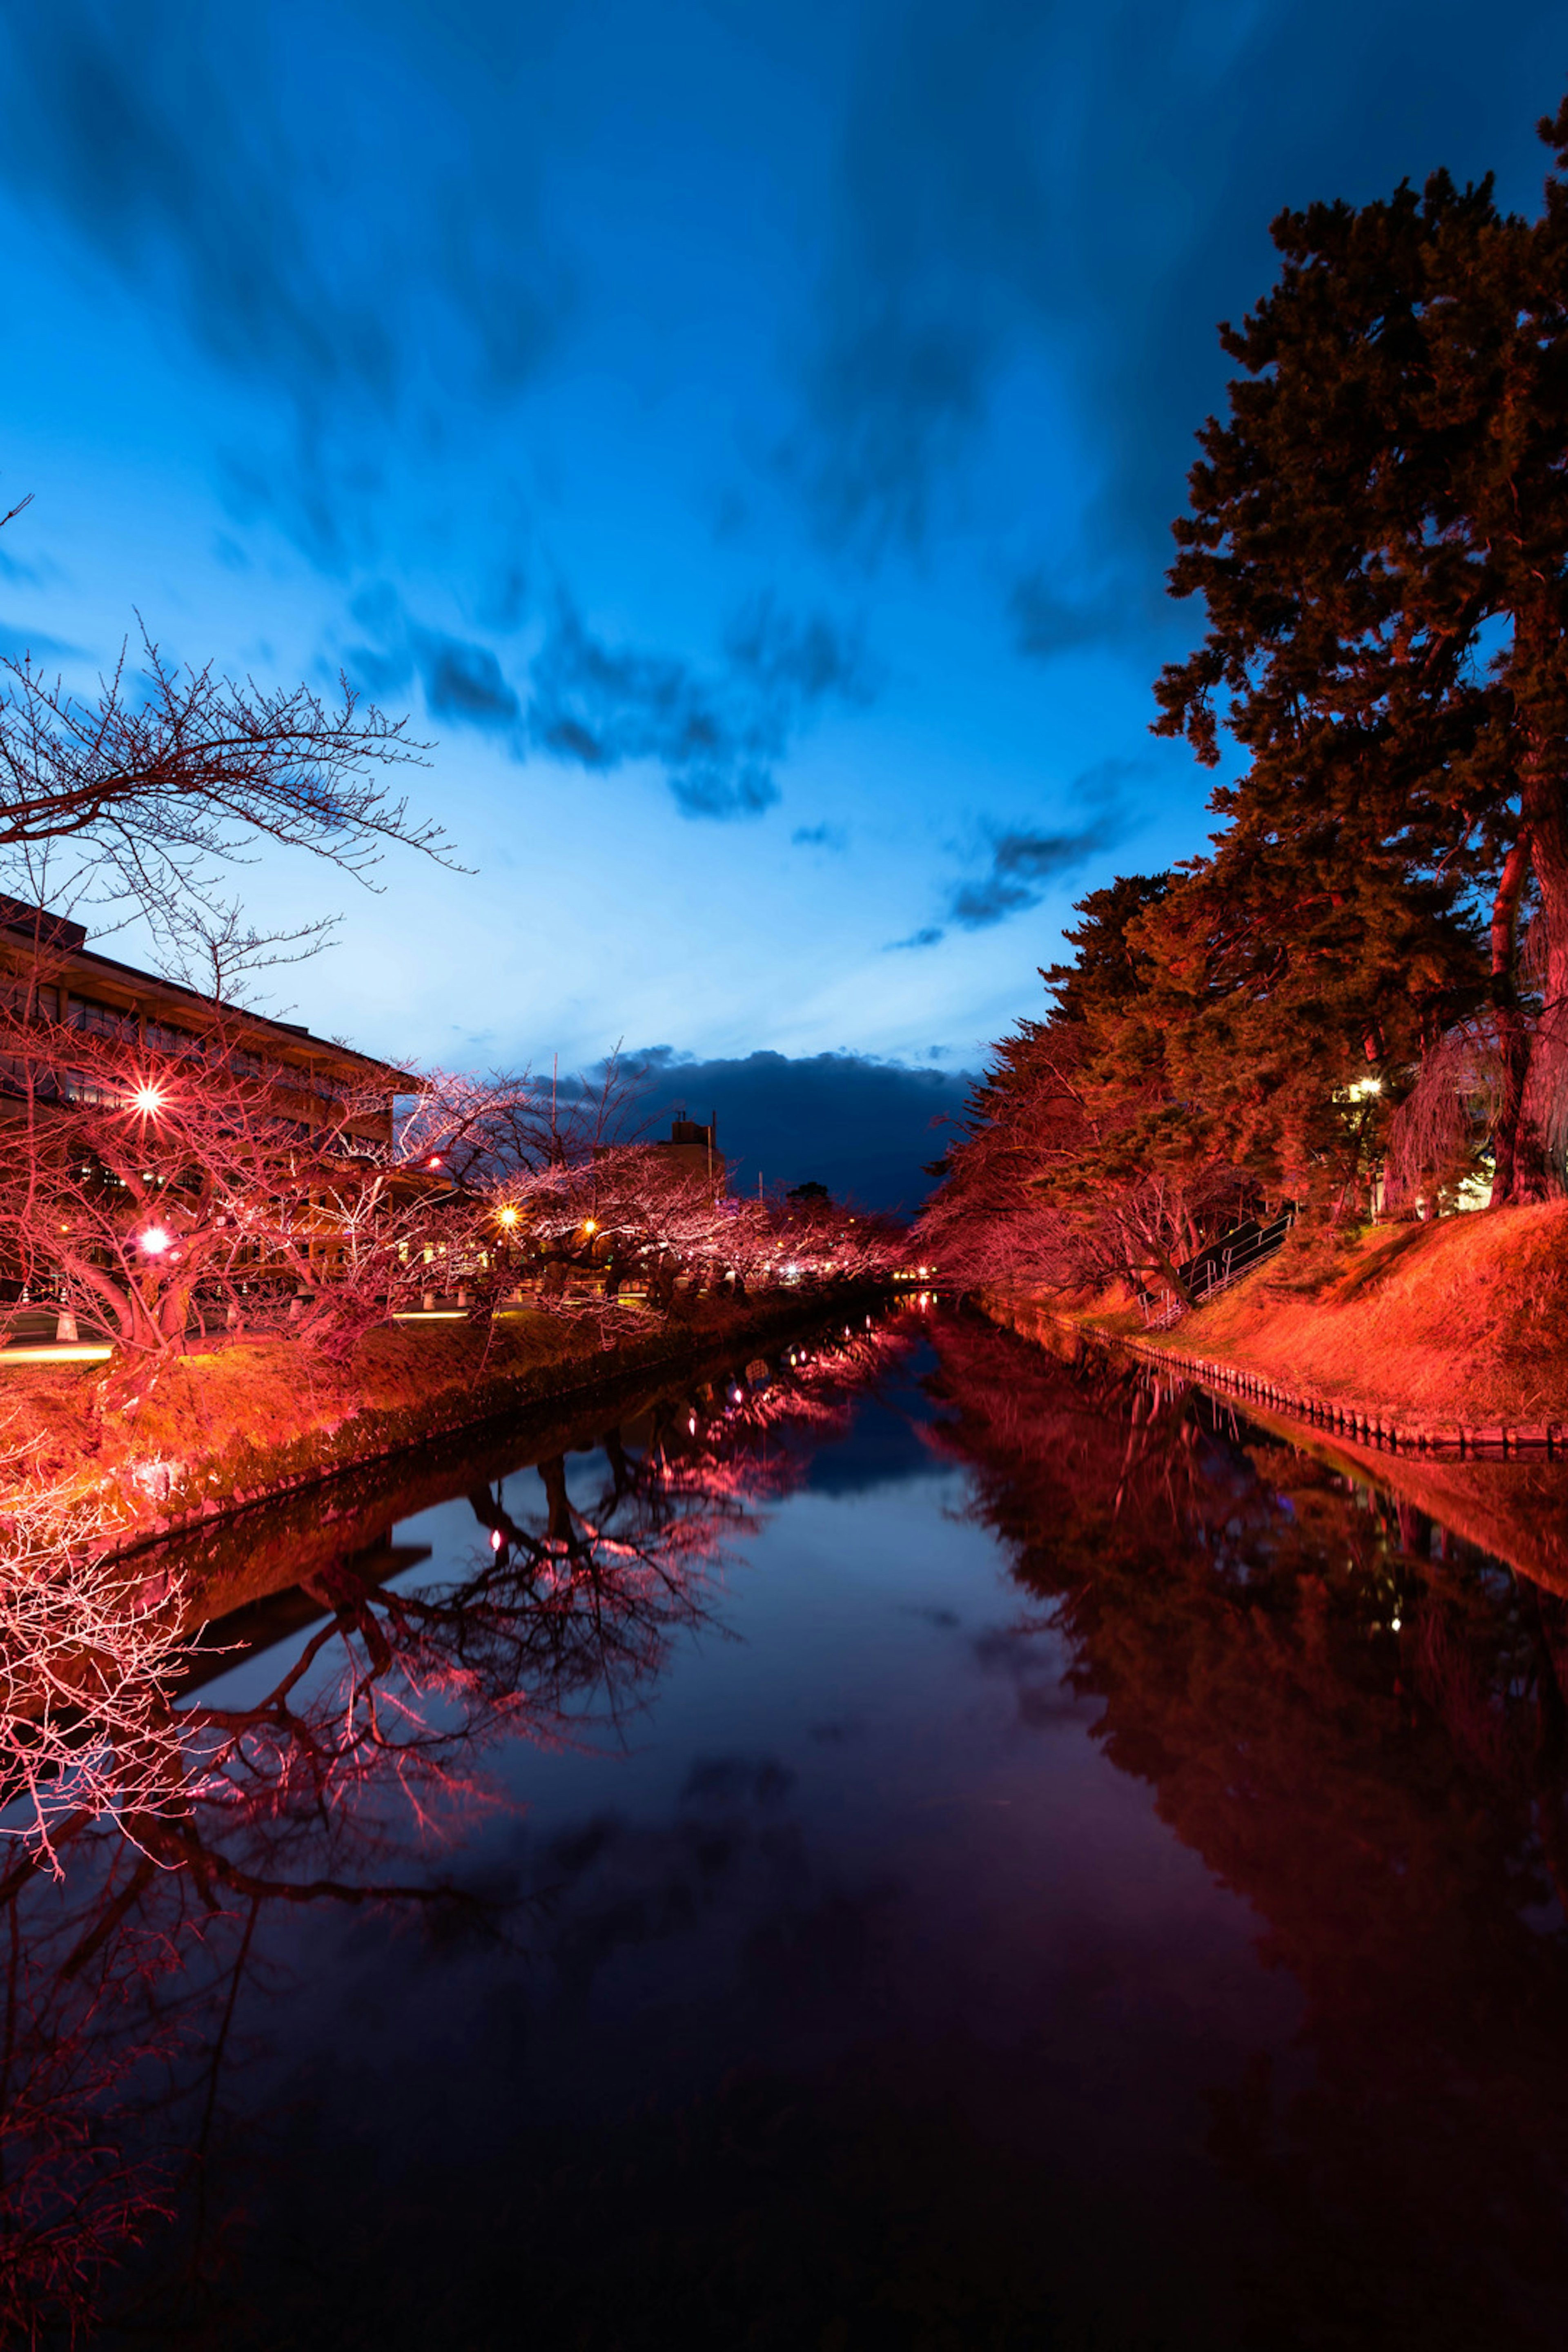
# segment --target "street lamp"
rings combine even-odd
[[[145,1229],[137,1238],[138,1245],[146,1255],[156,1257],[163,1255],[171,1248],[173,1236],[161,1225],[154,1224]]]

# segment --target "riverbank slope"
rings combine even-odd
[[[676,1371],[714,1354],[851,1307],[862,1313],[872,1294],[785,1291],[735,1303],[701,1302],[670,1317],[628,1305],[615,1323],[523,1310],[505,1313],[489,1326],[449,1318],[373,1329],[347,1359],[334,1362],[291,1340],[245,1342],[169,1362],[127,1389],[99,1366],[10,1367],[0,1370],[0,1418],[7,1443],[26,1448],[29,1477],[89,1509],[117,1549],[215,1517],[486,1422],[593,1397],[632,1376]]]
[[[1418,1433],[1497,1433],[1568,1427],[1568,1202],[1456,1216],[1430,1223],[1374,1226],[1338,1244],[1298,1230],[1276,1257],[1164,1332],[1148,1330],[1125,1288],[1088,1298],[1019,1290],[987,1292],[982,1302],[994,1318],[1030,1336],[1066,1326],[1134,1343],[1142,1354],[1185,1370],[1196,1359],[1274,1390],[1280,1404],[1296,1403]]]

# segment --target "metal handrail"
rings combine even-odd
[[[1285,1212],[1247,1243],[1232,1243],[1216,1257],[1217,1244],[1189,1260],[1194,1277],[1188,1284],[1191,1303],[1171,1290],[1159,1298],[1140,1297],[1146,1328],[1167,1329],[1188,1312],[1229,1288],[1263,1259],[1273,1255],[1282,1244],[1294,1221],[1294,1209]],[[1185,1282],[1187,1268],[1178,1268]]]

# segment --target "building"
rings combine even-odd
[[[723,1188],[726,1171],[725,1156],[716,1147],[716,1118],[705,1125],[677,1116],[672,1121],[670,1137],[658,1140],[653,1148],[667,1159],[673,1171],[711,1179],[719,1190]]]
[[[393,1141],[395,1095],[411,1092],[416,1083],[409,1075],[372,1056],[315,1035],[305,1026],[205,999],[195,991],[88,948],[84,926],[0,894],[0,1003],[13,1018],[36,1016],[97,1037],[114,1039],[160,1054],[200,1051],[201,1036],[221,1017],[233,1066],[240,1075],[262,1080],[279,1114],[311,1128],[338,1122],[344,1102],[353,1105],[344,1130],[374,1147]],[[0,1051],[0,1123],[4,1122],[7,1057]],[[62,1072],[58,1091],[73,1099],[72,1074]]]

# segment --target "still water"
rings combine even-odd
[[[61,1878],[13,1870],[8,1895],[5,2294],[17,2334],[126,2346],[742,2347],[1556,2347],[1568,2340],[1567,1610],[1542,1563],[1568,1526],[1556,1465],[1456,1465],[1442,1494],[1399,1488],[1103,1359],[1065,1363],[967,1316],[909,1311],[826,1331],[563,1431],[487,1439],[227,1534],[211,1589],[239,1597],[184,1688],[192,1796],[175,1832],[83,1822],[61,1840]]]

